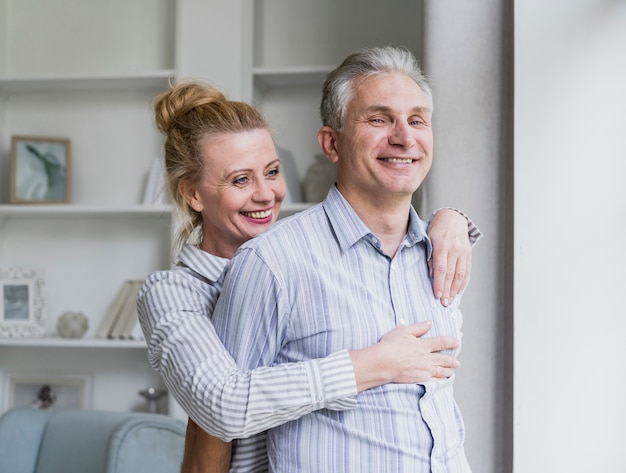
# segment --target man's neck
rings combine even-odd
[[[348,202],[357,214],[372,231],[381,242],[382,247],[385,252],[392,257],[394,256],[405,236],[407,232],[411,201],[411,196],[394,197],[370,196],[363,198],[358,195],[346,192],[339,188],[343,196]]]

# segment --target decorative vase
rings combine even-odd
[[[67,311],[60,316],[57,323],[57,330],[61,337],[66,338],[80,338],[85,334],[89,327],[88,318],[83,313]]]
[[[158,389],[152,387],[139,391],[139,395],[140,395],[145,399],[147,403],[146,407],[146,411],[152,413],[160,413],[159,409],[158,402],[161,398],[167,394],[167,390]]]
[[[304,181],[304,198],[305,202],[321,202],[325,197],[331,187],[335,182],[336,178],[336,166],[328,160],[326,156],[322,154],[315,155],[316,162],[308,167]]]

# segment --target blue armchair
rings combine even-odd
[[[157,414],[112,412],[91,410],[64,410],[58,411],[27,408],[18,408],[7,411],[0,418],[0,473],[179,473],[184,448],[185,426],[181,420]]]

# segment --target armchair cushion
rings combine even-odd
[[[13,473],[88,473],[179,473],[184,448],[185,426],[181,420],[157,414],[114,412],[90,410],[74,410],[52,411],[24,408],[9,410],[0,419],[0,463]]]

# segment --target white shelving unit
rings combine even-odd
[[[140,205],[144,181],[152,159],[162,154],[162,138],[154,127],[150,102],[174,77],[203,79],[225,90],[231,98],[251,101],[262,107],[271,124],[284,161],[283,168],[297,188],[319,152],[316,136],[320,123],[318,112],[321,85],[327,73],[352,49],[377,44],[408,45],[419,57],[421,46],[422,1],[396,0],[393,6],[371,0],[317,0],[126,0],[44,1],[0,0],[0,267],[42,267],[46,277],[48,325],[47,336],[39,339],[0,339],[0,392],[4,400],[9,378],[13,373],[91,373],[91,407],[115,410],[141,409],[143,402],[136,392],[149,386],[164,386],[148,364],[143,342],[100,340],[93,337],[108,307],[125,279],[143,279],[150,271],[169,267],[173,217],[169,207]],[[10,136],[19,134],[70,138],[71,146],[72,203],[65,205],[9,205],[9,176]],[[66,310],[83,311],[90,319],[90,329],[81,340],[63,340],[56,335],[56,318]],[[291,215],[308,207],[295,192],[283,206],[281,216]]]
[[[75,75],[42,77],[0,77],[0,94],[7,95],[22,93],[41,93],[89,91],[93,92],[104,91],[126,91],[161,90],[167,86],[167,81],[176,74],[172,69],[137,74],[84,76]]]
[[[145,278],[150,271],[169,267],[173,216],[168,206],[141,205],[144,182],[153,157],[161,155],[162,139],[154,127],[150,102],[155,95],[167,88],[169,78],[174,77],[175,0],[144,0],[101,2],[93,0],[80,3],[64,0],[59,2],[0,0],[0,176],[0,266],[4,268],[39,268],[45,275],[47,330],[44,338],[0,339],[0,411],[6,409],[11,376],[46,373],[61,377],[81,372],[90,378],[90,407],[114,410],[141,410],[144,402],[137,392],[149,386],[162,387],[162,381],[148,364],[144,341],[96,340],[95,333],[123,280]],[[70,138],[71,146],[71,204],[62,205],[9,204],[10,138],[13,134]],[[66,310],[83,311],[91,325],[82,339],[61,339],[56,332],[57,318]]]
[[[168,206],[148,205],[114,206],[109,207],[93,205],[82,205],[78,204],[68,205],[61,204],[49,205],[32,205],[0,204],[0,224],[10,217],[28,217],[63,216],[89,217],[95,215],[126,216],[133,215],[138,216],[155,214],[159,215],[168,214],[171,210]]]
[[[145,342],[141,340],[110,340],[90,338],[74,339],[69,339],[57,337],[46,337],[42,338],[16,338],[0,339],[0,347],[26,347],[49,348],[96,348],[117,349],[121,348],[126,349],[145,349]]]
[[[317,132],[321,126],[319,111],[322,85],[327,74],[352,51],[363,47],[392,45],[409,47],[419,58],[422,48],[423,2],[411,0],[397,0],[391,4],[369,0],[321,0],[313,2],[302,0],[247,0],[244,15],[250,15],[252,32],[247,35],[249,54],[243,58],[248,61],[244,70],[249,76],[244,85],[244,100],[250,100],[261,107],[271,123],[277,143],[293,161],[293,166],[301,180],[305,176],[308,166],[314,162],[314,156],[321,153],[317,140]]]

